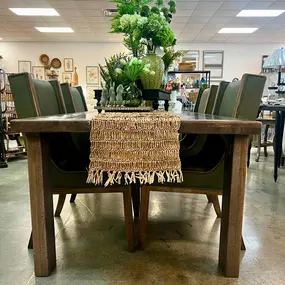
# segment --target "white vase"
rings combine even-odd
[[[179,101],[177,101],[177,90],[173,90],[175,91],[171,91],[171,93],[169,105],[169,110],[175,112],[181,112],[182,108],[182,103]]]
[[[172,102],[176,102],[177,100],[177,90],[173,90],[175,91],[171,91],[171,98],[170,98]]]

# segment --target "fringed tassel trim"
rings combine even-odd
[[[120,172],[112,171],[108,171],[108,172],[100,170],[89,170],[89,174],[87,179],[87,183],[91,183],[97,185],[103,185],[103,181],[104,173],[108,174],[107,175],[107,179],[104,185],[105,187],[116,184],[121,184],[123,178],[125,185],[134,184],[138,180],[141,185],[146,184],[152,184],[155,182],[155,178],[157,178],[157,183],[163,184],[164,183],[183,183],[183,175],[181,171],[175,170],[160,171],[134,172],[130,172],[124,173],[124,175]]]

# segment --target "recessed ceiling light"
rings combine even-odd
[[[0,40],[3,40],[3,38],[0,38]]]
[[[241,12],[236,15],[236,17],[276,17],[280,15],[285,12],[285,10],[242,10]]]
[[[9,8],[11,11],[17,15],[22,16],[59,16],[58,12],[54,9],[52,8]]]
[[[45,33],[73,33],[74,31],[69,27],[34,27],[39,31]]]
[[[243,33],[241,34],[251,33],[255,32],[258,28],[223,28],[217,33]]]

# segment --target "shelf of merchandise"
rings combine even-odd
[[[203,77],[205,80],[209,87],[211,83],[211,72],[209,71],[169,71],[168,74],[168,80],[174,77],[173,76],[178,80],[180,84],[185,84],[185,89],[184,93],[190,102],[195,103],[197,98],[199,89],[194,86],[193,85],[196,80],[200,81]]]
[[[21,133],[12,132],[10,125],[10,120],[17,118],[16,111],[12,94],[10,90],[9,85],[6,85],[6,89],[0,93],[1,110],[2,114],[1,119],[2,130],[1,134],[2,138],[2,150],[4,148],[4,152],[2,155],[2,160],[7,161],[11,156],[15,156],[26,153],[25,142],[24,144],[24,139]]]
[[[205,79],[207,84],[210,86],[211,80],[211,71],[206,71],[206,70],[204,71],[169,71],[168,73],[168,77],[170,77],[172,75],[180,75],[181,78],[186,77],[184,76],[188,74],[191,75],[195,75],[191,77],[200,80],[205,74]]]

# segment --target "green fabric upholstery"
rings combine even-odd
[[[84,97],[85,96],[82,96],[77,88],[71,88],[71,93],[74,101],[75,107],[76,112],[83,112],[87,111],[87,108],[86,103]]]
[[[62,83],[61,86],[62,92],[67,110],[68,113],[83,112],[87,111],[88,110],[82,89],[80,86],[76,87],[70,87],[68,83]]]
[[[61,88],[59,82],[56,80],[51,80],[49,82],[53,88],[54,91],[56,95],[60,111],[61,114],[67,114],[67,112],[65,104],[63,97]]]
[[[79,93],[81,97],[84,109],[86,111],[88,110],[84,94],[81,86],[77,86],[75,87],[74,87]]]
[[[234,111],[237,99],[239,88],[240,90],[240,82],[231,82],[233,83],[229,83],[225,91],[224,92],[220,105],[217,110],[217,115],[229,117],[234,117]]]
[[[61,86],[62,93],[64,100],[66,108],[68,114],[70,113],[74,113],[76,112],[75,108],[75,104],[73,100],[73,98],[71,94],[70,87],[68,83],[63,83],[59,86]]]
[[[35,97],[31,96],[32,88],[30,83],[32,80],[28,73],[20,73],[22,74],[17,74],[9,76],[8,80],[9,80],[10,85],[13,96],[14,101],[17,112],[18,117],[20,118],[37,117],[38,115],[37,110],[35,107],[35,103],[34,98]],[[15,96],[18,95],[19,93],[19,96]]]
[[[210,93],[210,89],[208,88],[204,90],[200,99],[200,101],[198,107],[198,113],[205,113],[205,112],[207,105]]]
[[[47,116],[60,114],[61,112],[58,102],[58,100],[53,88],[49,82],[41,80],[34,79],[33,81],[39,104],[40,108],[40,115],[43,116]],[[44,108],[41,106],[45,106]]]
[[[202,150],[207,139],[207,135],[202,135],[188,134],[185,138],[183,142],[181,144],[181,153],[184,153],[188,155],[195,156]],[[197,109],[199,113],[212,114],[217,94],[218,86],[214,85],[213,85],[209,88],[204,90],[200,98]]]
[[[198,112],[198,108],[200,103],[201,97],[203,93],[203,92],[205,89],[204,87],[200,87],[199,89],[197,98],[195,103],[194,112]]]
[[[212,85],[210,88],[208,99],[205,111],[206,114],[212,114],[213,112],[214,106],[216,99],[218,87],[217,85]]]
[[[264,88],[266,80],[264,76],[245,74],[242,79],[241,94],[240,103],[239,101],[238,107],[236,111],[235,117],[240,119],[255,120],[256,120],[261,99],[260,93],[263,93]]]

